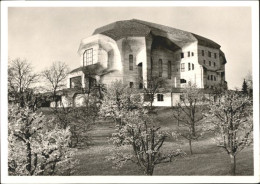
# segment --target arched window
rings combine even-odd
[[[83,66],[92,65],[93,63],[93,49],[91,48],[92,49],[88,49],[84,51],[83,56]]]

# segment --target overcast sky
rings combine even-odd
[[[25,58],[32,63],[36,72],[38,72],[51,65],[52,61],[63,61],[69,65],[71,70],[80,66],[80,59],[77,52],[81,39],[91,36],[95,29],[104,25],[120,20],[133,19],[133,18],[161,24],[188,31],[195,33],[210,39],[221,45],[221,49],[225,53],[227,61],[226,68],[226,79],[230,89],[237,87],[241,88],[243,79],[248,73],[252,71],[252,56],[251,13],[250,7],[168,7],[128,8],[114,8],[108,7],[100,8],[89,7],[67,8],[56,7],[48,8],[43,7],[37,8],[25,8],[21,7],[17,8],[8,8],[8,55],[11,60],[18,57]]]

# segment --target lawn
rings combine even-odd
[[[177,158],[171,162],[157,165],[154,171],[154,175],[170,175],[174,176],[187,175],[207,175],[212,176],[229,175],[230,162],[229,157],[224,150],[216,146],[212,139],[212,135],[210,134],[203,138],[193,143],[193,155],[189,155],[189,147],[187,141],[183,140],[179,141],[177,145],[171,140],[167,140],[163,146],[162,150],[165,152],[176,149],[180,147],[187,153],[187,156],[183,158]],[[114,124],[108,121],[96,122],[91,134],[93,139],[91,145],[85,148],[79,149],[76,155],[80,162],[75,168],[75,175],[81,176],[92,175],[141,175],[143,174],[135,164],[130,163],[119,169],[112,168],[112,162],[107,160],[106,158],[111,152],[113,145],[108,142],[109,138],[114,131]],[[253,175],[253,146],[250,146],[237,155],[237,169],[236,171],[237,175]],[[157,121],[163,130],[171,130],[176,128],[177,124],[171,117],[171,109],[167,108],[160,108],[155,116]],[[123,151],[129,152],[131,149]]]

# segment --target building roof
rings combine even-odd
[[[132,20],[127,20],[119,21],[106,25],[96,29],[93,34],[93,35],[98,34],[103,34],[110,37],[115,40],[121,39],[121,38],[129,36],[146,36],[149,34],[151,34],[155,36],[161,36],[166,37],[172,41],[174,43],[180,47],[184,46],[188,43],[190,43],[198,41],[198,44],[203,46],[220,49],[220,45],[215,42],[211,40],[196,34],[178,29],[158,24],[140,20],[134,19],[130,19]]]
[[[74,69],[71,71],[69,72],[72,73],[83,71],[83,67],[79,67],[75,69]]]

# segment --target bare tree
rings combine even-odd
[[[57,107],[57,90],[58,90],[65,86],[64,81],[66,79],[69,70],[67,65],[63,62],[57,61],[59,62],[54,62],[51,67],[43,71],[42,74],[45,79],[50,86],[51,86],[51,90],[53,95],[53,99],[55,102],[55,107]]]
[[[25,103],[24,94],[29,91],[32,86],[38,79],[38,75],[33,73],[31,64],[26,60],[23,60],[19,58],[12,60],[9,66],[8,67],[8,97],[13,99],[20,104],[21,107],[24,107]]]
[[[157,165],[163,163],[172,162],[173,158],[180,156],[184,156],[185,154],[180,148],[175,151],[171,151],[166,153],[163,152],[163,146],[168,134],[165,132],[160,131],[160,127],[156,126],[151,117],[147,114],[145,114],[138,110],[135,110],[128,113],[127,114],[124,119],[125,123],[120,129],[118,126],[117,132],[113,134],[111,139],[115,145],[115,149],[110,156],[106,157],[114,163],[114,168],[120,168],[129,161],[130,161],[138,165],[140,169],[144,174],[149,175],[153,175],[154,169]],[[132,151],[125,152],[123,148],[127,147]]]
[[[217,145],[225,150],[230,157],[231,165],[231,174],[234,175],[236,174],[236,157],[239,152],[248,146],[253,142],[253,122],[252,118],[253,108],[253,102],[251,96],[244,95],[239,92],[231,91],[226,91],[222,98],[216,102],[212,101],[209,105],[209,113],[205,114],[208,120],[208,129],[215,132]]]
[[[203,94],[196,86],[190,83],[189,82],[185,89],[184,87],[183,93],[181,96],[180,102],[178,103],[177,108],[173,108],[173,116],[178,122],[178,129],[176,133],[189,141],[190,154],[192,154],[192,142],[193,140],[197,140],[203,133],[203,128],[200,123],[203,118],[202,114],[203,106],[204,95]]]
[[[156,93],[158,93],[160,88],[164,88],[166,84],[166,80],[164,78],[155,76],[150,76],[147,81],[147,86],[144,86],[144,93],[145,97],[144,97],[145,99],[144,100],[149,102],[150,111],[152,108]]]

